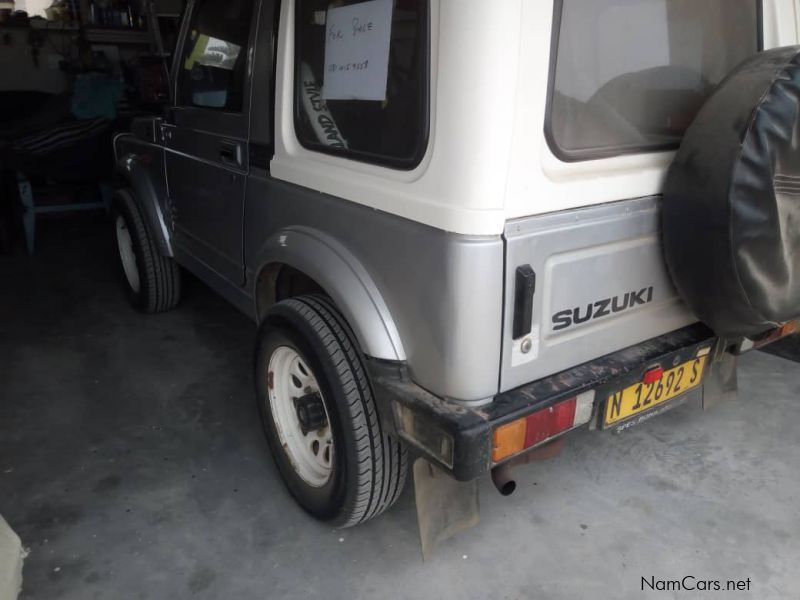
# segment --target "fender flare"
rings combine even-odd
[[[312,228],[298,226],[283,229],[270,236],[259,252],[253,292],[253,298],[257,305],[259,276],[265,268],[277,263],[289,266],[302,272],[316,281],[331,298],[352,328],[363,352],[373,358],[395,361],[405,361],[406,357],[397,327],[379,290],[363,265],[347,248],[334,238]]]
[[[137,153],[129,152],[120,157],[117,163],[117,170],[125,178],[129,185],[133,189],[135,198],[143,212],[156,243],[159,252],[164,256],[173,257],[172,235],[163,211],[161,199],[166,197],[166,191],[163,179],[152,173],[153,168],[151,164],[144,161]]]

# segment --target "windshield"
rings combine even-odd
[[[593,158],[676,145],[702,105],[722,79],[740,62],[758,50],[759,36],[758,0],[562,0],[548,129],[557,153],[572,159]]]

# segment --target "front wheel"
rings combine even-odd
[[[264,429],[276,464],[289,491],[299,504],[314,517],[341,527],[352,526],[379,515],[397,500],[406,481],[407,453],[401,443],[385,430],[379,416],[361,356],[347,323],[328,299],[317,296],[302,296],[280,302],[271,308],[260,328],[256,350],[255,373],[258,403]]]
[[[127,189],[121,189],[115,193],[112,213],[116,237],[118,253],[121,265],[124,285],[131,303],[143,313],[155,313],[165,311],[175,307],[179,300],[181,287],[180,270],[174,259],[161,255],[149,230],[131,191]]]

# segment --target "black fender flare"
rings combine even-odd
[[[140,142],[134,139],[120,141],[119,136],[115,142],[115,150],[124,150],[117,153],[117,171],[126,181],[134,193],[135,198],[141,209],[159,251],[164,256],[173,257],[172,232],[166,209],[167,189],[163,173],[163,148]],[[147,148],[140,152],[135,146],[141,144]]]

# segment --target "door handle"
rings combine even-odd
[[[239,144],[231,143],[222,143],[219,150],[219,156],[223,163],[241,166],[241,152]]]

